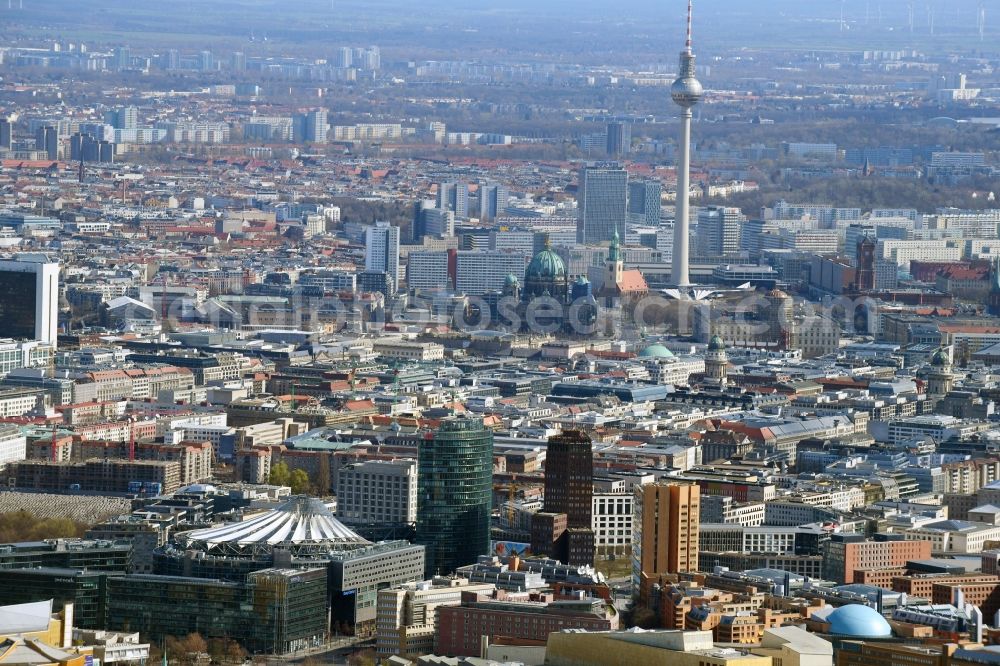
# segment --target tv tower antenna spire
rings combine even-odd
[[[692,35],[693,13],[693,0],[688,0],[686,30],[685,53],[689,55],[692,53]]]

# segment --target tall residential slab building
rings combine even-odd
[[[632,567],[633,589],[639,591],[640,603],[647,597],[651,585],[660,575],[697,571],[699,566],[700,491],[698,485],[677,483],[655,483],[637,487],[634,493],[633,510],[633,534]]]
[[[418,510],[415,542],[426,546],[425,568],[429,575],[449,574],[457,568],[474,562],[489,551],[492,498],[492,475],[493,433],[484,426],[482,418],[454,416],[444,419],[438,430],[425,433],[419,444],[418,471]]]
[[[384,272],[391,277],[394,287],[398,288],[400,273],[399,250],[400,240],[398,228],[391,225],[386,221],[377,221],[375,225],[366,229],[366,244],[365,271]]]
[[[741,248],[742,227],[747,218],[738,208],[713,206],[708,206],[699,210],[697,231],[699,255],[703,257],[720,257],[738,254]]]
[[[467,218],[469,211],[469,188],[467,183],[461,182],[446,182],[438,184],[437,198],[436,207],[443,210],[451,210],[457,218]]]
[[[626,170],[617,161],[587,165],[581,169],[579,177],[578,198],[577,242],[583,244],[594,244],[611,241],[616,231],[623,235],[625,229],[627,198],[628,178]]]

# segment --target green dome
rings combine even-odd
[[[589,284],[589,280],[585,277],[581,275],[576,278],[575,283],[575,284],[580,285],[585,285]]]
[[[714,335],[710,340],[708,347],[708,351],[717,351],[725,349],[725,344],[722,338],[718,335]]]
[[[940,347],[933,355],[930,362],[932,366],[939,367],[950,365],[950,359],[945,349]]]
[[[526,282],[530,281],[549,280],[566,277],[566,267],[561,257],[553,251],[547,247],[546,249],[536,255],[529,264],[526,270],[525,279]]]
[[[671,358],[674,356],[671,351],[664,346],[659,344],[655,344],[647,347],[639,353],[639,358]]]
[[[520,283],[518,279],[513,273],[507,275],[505,281],[505,285],[510,286],[516,286]]]

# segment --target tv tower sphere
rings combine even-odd
[[[684,50],[680,53],[678,77],[671,87],[671,96],[674,103],[683,108],[689,109],[695,105],[701,100],[704,91],[702,86],[695,76],[695,56],[692,50],[692,2],[689,0],[688,5],[686,42]]]
[[[691,75],[683,75],[674,81],[671,87],[671,96],[674,103],[683,108],[690,108],[694,106],[701,100],[704,91],[702,85],[693,75],[692,71]],[[693,63],[694,55],[690,56],[693,70]]]

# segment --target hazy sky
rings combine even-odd
[[[394,48],[448,48],[451,40],[458,49],[482,48],[573,53],[592,45],[600,50],[627,49],[675,51],[683,36],[687,0],[173,0],[166,4],[159,0],[24,0],[24,11],[7,10],[7,3],[0,0],[0,36],[56,38],[68,35],[86,42],[141,42],[137,35],[150,35],[151,42],[176,40],[183,35],[213,35],[237,39],[252,32],[266,32],[276,40],[310,45],[356,38]],[[910,47],[931,51],[935,49],[996,49],[1000,43],[1000,1],[987,0],[987,39],[980,43],[976,23],[979,0],[782,0],[695,0],[695,44],[710,53],[737,50],[744,46],[867,49]],[[914,5],[911,33],[908,7]]]

